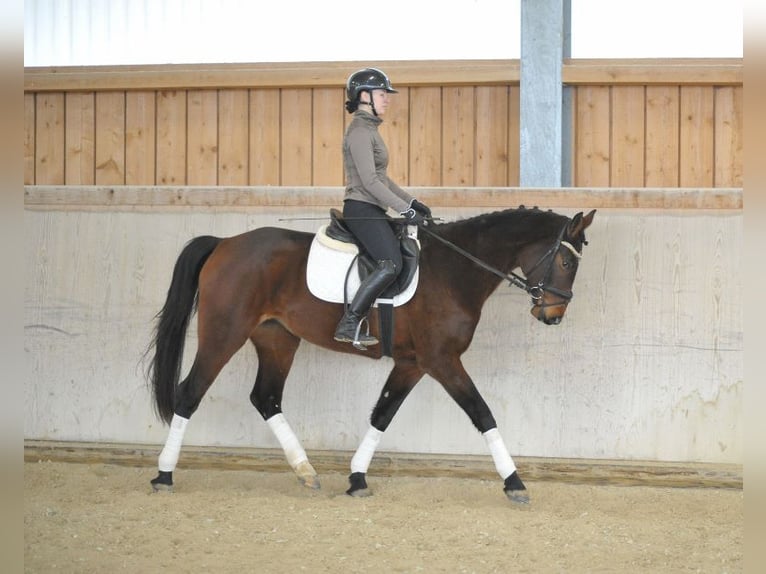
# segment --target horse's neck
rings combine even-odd
[[[455,230],[453,238],[454,242],[479,259],[496,270],[504,274],[511,272],[519,266],[520,257],[524,250],[540,244],[552,244],[556,238],[562,223],[552,217],[546,212],[522,219],[515,214],[507,215],[500,214],[488,224],[479,218],[466,221],[464,227]],[[483,272],[487,296],[496,289],[501,279],[491,272]]]

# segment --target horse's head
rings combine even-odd
[[[567,306],[572,297],[572,289],[583,247],[586,243],[584,231],[592,222],[596,209],[584,216],[582,212],[577,213],[561,230],[557,238],[550,244],[541,243],[525,253],[521,262],[521,266],[527,279],[527,289],[531,296],[533,305],[531,312],[534,317],[546,324],[553,325],[559,324],[566,311]]]

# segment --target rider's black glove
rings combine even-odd
[[[415,207],[409,207],[408,209],[400,214],[405,218],[408,224],[413,225],[427,225],[428,221],[423,214],[413,208]]]
[[[413,199],[409,207],[412,208],[418,212],[422,214],[425,219],[432,219],[432,214],[430,208],[426,205],[416,199]]]

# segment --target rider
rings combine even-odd
[[[346,131],[343,142],[343,157],[346,182],[343,212],[346,225],[354,234],[363,247],[377,263],[376,267],[362,283],[335,330],[334,339],[343,342],[352,342],[358,348],[378,344],[377,338],[361,332],[361,325],[375,300],[396,278],[403,268],[399,242],[385,213],[390,207],[414,225],[426,225],[431,216],[431,210],[402,189],[387,176],[388,150],[378,130],[389,103],[389,94],[396,92],[385,73],[375,68],[366,68],[349,75],[346,86],[347,98],[345,109],[354,116]]]

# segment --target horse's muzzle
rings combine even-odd
[[[561,321],[566,310],[566,304],[562,304],[558,305],[554,305],[550,306],[538,305],[533,306],[530,311],[535,318],[547,325],[558,325]]]

